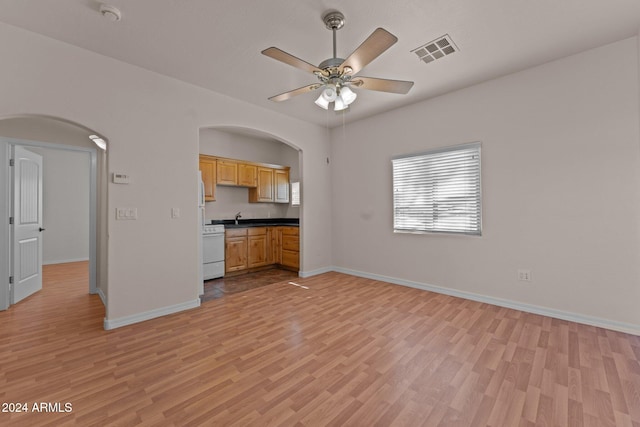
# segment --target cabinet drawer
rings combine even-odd
[[[295,236],[299,236],[299,228],[297,227],[281,227],[282,233],[284,235]]]
[[[248,234],[249,236],[260,235],[266,235],[267,231],[267,228],[265,227],[251,227],[249,228],[248,229]]]
[[[294,251],[298,252],[299,250],[299,236],[283,235],[282,242],[282,249],[285,250]]]
[[[242,237],[247,236],[247,228],[234,228],[232,229],[226,229],[225,231],[225,235],[227,238],[238,237]]]

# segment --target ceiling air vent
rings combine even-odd
[[[445,35],[437,39],[427,43],[411,51],[417,55],[419,59],[426,63],[429,63],[435,60],[458,51],[458,49],[448,35]]]

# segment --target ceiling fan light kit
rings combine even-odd
[[[322,88],[320,95],[314,103],[320,107],[327,110],[332,102],[334,111],[344,111],[357,98],[357,94],[350,89],[352,87],[398,94],[407,94],[414,82],[355,76],[359,71],[397,42],[397,38],[386,30],[378,27],[347,59],[337,58],[336,45],[336,31],[344,26],[344,15],[337,11],[328,11],[323,17],[326,28],[333,32],[333,57],[325,60],[317,67],[275,47],[271,47],[262,51],[262,54],[292,66],[314,74],[319,82],[274,96],[268,99],[277,102],[283,101],[295,96]]]

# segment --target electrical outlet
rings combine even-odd
[[[116,220],[136,220],[137,218],[137,208],[117,208],[116,211]]]
[[[527,269],[520,269],[517,271],[518,275],[518,280],[521,281],[527,281],[527,282],[531,281],[531,271]]]

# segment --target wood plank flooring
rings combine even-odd
[[[283,282],[205,302],[200,308],[110,331],[101,330],[104,311],[97,296],[86,295],[87,286],[62,280],[0,314],[0,402],[56,402],[73,404],[71,413],[0,413],[0,425],[31,426],[85,425],[241,426],[640,426],[640,337],[337,273],[329,273],[309,278]]]

